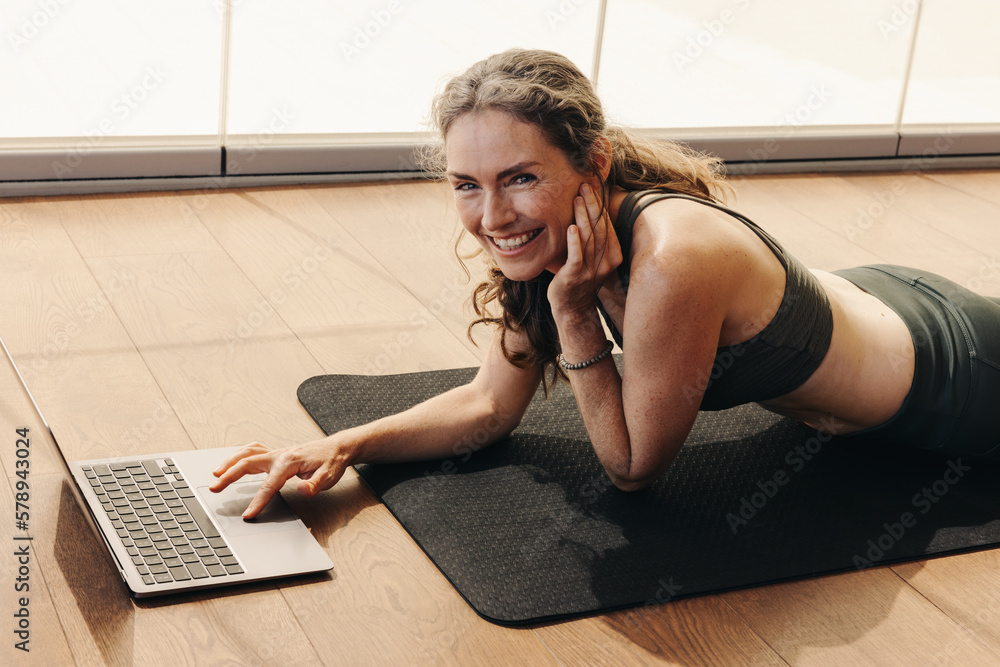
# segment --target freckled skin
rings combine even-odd
[[[566,261],[566,230],[574,220],[573,199],[579,194],[580,184],[587,182],[598,188],[600,180],[576,171],[560,150],[547,141],[536,126],[521,122],[502,112],[490,110],[465,114],[453,122],[446,137],[448,179],[455,191],[456,205],[461,222],[496,262],[505,276],[513,280],[531,280],[547,270],[555,274]],[[515,254],[502,252],[491,238],[509,238],[535,231],[539,232],[521,252]],[[519,169],[509,173],[510,168],[521,165]]]

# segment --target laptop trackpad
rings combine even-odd
[[[293,529],[301,525],[281,496],[275,496],[252,521],[243,521],[242,514],[257,492],[260,486],[259,482],[240,483],[234,484],[219,493],[212,493],[207,486],[198,488],[199,494],[214,517],[221,531],[231,536],[258,534]]]

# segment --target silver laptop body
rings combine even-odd
[[[206,488],[216,481],[211,471],[238,449],[234,447],[68,462],[2,338],[0,344],[55,446],[73,492],[89,524],[107,548],[113,563],[134,597],[147,597],[331,570],[334,564],[309,531],[278,494],[253,521],[243,521],[241,517],[265,475],[247,476],[215,495]]]

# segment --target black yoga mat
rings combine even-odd
[[[859,444],[827,436],[753,405],[700,415],[688,440],[669,471],[648,489],[626,494],[611,485],[592,450],[569,387],[563,384],[547,399],[537,395],[520,427],[504,442],[476,450],[486,435],[481,431],[453,444],[454,458],[430,462],[358,466],[358,472],[463,597],[485,619],[508,626],[577,616],[697,595],[988,547],[1000,543],[1000,465],[913,449]],[[473,378],[475,368],[385,376],[319,376],[305,381],[297,392],[302,405],[327,433],[391,414]]]

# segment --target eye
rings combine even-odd
[[[517,185],[527,184],[536,180],[537,180],[535,176],[530,174],[522,174],[513,178],[511,182],[512,184]]]
[[[473,183],[467,182],[462,182],[454,186],[455,191],[463,192],[468,191],[477,186]]]

